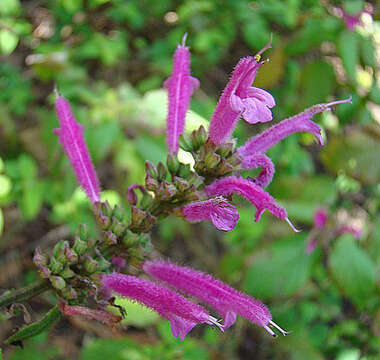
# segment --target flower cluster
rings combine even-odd
[[[190,136],[184,136],[185,120],[192,94],[200,85],[199,81],[191,76],[189,47],[185,46],[185,37],[174,53],[173,73],[164,84],[168,91],[167,143],[169,152],[165,163],[161,162],[155,165],[147,160],[145,165],[146,175],[144,185],[134,183],[128,187],[126,194],[130,214],[118,206],[111,208],[107,202],[101,202],[100,184],[83,137],[83,127],[75,119],[67,100],[57,93],[56,108],[60,127],[55,130],[79,182],[89,199],[99,228],[98,238],[92,238],[81,226],[73,242],[59,241],[50,257],[37,249],[34,260],[44,281],[56,292],[60,299],[58,309],[62,314],[84,316],[114,326],[121,318],[109,315],[103,309],[104,305],[113,305],[110,293],[124,296],[148,306],[170,321],[173,335],[182,339],[197,324],[204,323],[217,326],[223,331],[232,325],[239,315],[262,327],[274,337],[273,327],[286,336],[286,332],[275,324],[267,307],[259,301],[234,289],[209,275],[192,269],[160,261],[145,261],[152,247],[149,241],[149,231],[158,220],[170,215],[180,216],[191,222],[210,220],[218,230],[229,231],[236,227],[239,217],[238,208],[232,204],[232,195],[236,194],[245,198],[256,208],[255,221],[259,221],[265,210],[277,217],[288,222],[293,230],[297,231],[288,218],[287,212],[264,188],[272,181],[275,170],[272,161],[266,154],[267,150],[289,135],[299,132],[310,132],[323,145],[320,127],[311,120],[313,116],[341,103],[351,103],[349,99],[315,105],[296,115],[281,121],[248,140],[243,146],[236,148],[231,136],[241,116],[250,124],[272,121],[271,109],[276,105],[273,96],[265,90],[253,86],[256,74],[266,61],[261,60],[262,53],[272,46],[266,46],[254,56],[245,57],[238,62],[212,116],[209,133],[202,127],[192,132]],[[126,269],[126,263],[140,267],[151,277],[163,285],[134,276],[119,273]],[[176,290],[197,299],[212,308],[225,319],[222,325],[206,309],[181,295]],[[177,156],[179,147],[190,153],[194,159],[193,166],[181,163]],[[242,177],[241,171],[256,168],[262,169],[256,177]],[[89,295],[93,297],[99,309],[90,309],[86,307]],[[316,227],[323,227],[328,218],[317,215]],[[55,320],[57,311],[52,311]]]

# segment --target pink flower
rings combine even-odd
[[[182,208],[182,213],[186,220],[195,222],[199,221],[208,220],[212,221],[216,228],[220,230],[226,231],[230,231],[235,227],[239,217],[236,207],[227,202],[223,197],[217,197],[204,201],[200,201],[191,203],[187,205]]]
[[[360,239],[362,231],[358,228],[353,226],[348,225],[344,225],[339,228],[338,229],[337,231],[339,235],[346,233],[351,233],[356,239]]]
[[[237,64],[231,76],[231,78],[224,90],[215,109],[210,125],[209,136],[212,142],[216,145],[220,145],[225,140],[230,137],[241,115],[249,123],[268,122],[273,118],[270,109],[275,105],[275,101],[271,94],[262,89],[251,86],[259,68],[264,62],[260,60],[260,55],[267,49],[271,47],[271,44],[267,44],[256,56],[243,57]]]
[[[208,196],[224,196],[231,195],[235,193],[244,197],[252,203],[256,208],[255,221],[258,221],[265,210],[269,211],[278,218],[286,220],[295,232],[299,232],[291,223],[287,216],[286,210],[276,203],[273,197],[266,192],[259,186],[248,179],[234,176],[230,176],[217,180],[204,188]]]
[[[323,145],[323,141],[320,128],[317,124],[310,120],[315,114],[328,110],[333,106],[344,103],[351,103],[351,97],[348,99],[326,103],[318,104],[311,107],[296,115],[282,121],[248,140],[246,144],[238,148],[238,153],[243,158],[258,153],[265,153],[270,148],[291,134],[298,132],[311,132],[318,140],[320,145]]]
[[[168,99],[169,103],[168,107],[167,132],[166,141],[168,145],[170,153],[178,152],[178,138],[183,133],[185,122],[186,113],[189,107],[190,99],[193,92],[198,88],[200,84],[198,80],[190,75],[190,53],[189,48],[185,46],[186,34],[183,38],[182,45],[178,45],[173,58],[173,71],[171,76],[164,82],[164,86],[168,91]]]
[[[57,94],[56,109],[59,122],[60,128],[54,130],[54,134],[58,135],[61,144],[70,161],[78,181],[92,203],[98,202],[100,199],[100,190],[99,181],[89,154],[83,135],[83,126],[76,121],[72,112],[68,101]]]
[[[221,325],[202,307],[194,303],[189,301],[182,296],[167,288],[159,286],[152,282],[132,276],[116,273],[102,276],[102,282],[105,290],[113,292],[136,301],[152,309],[170,321],[172,333],[174,337],[179,337],[182,341],[196,324],[205,323],[211,325],[215,325],[222,329]]]
[[[318,229],[324,228],[328,219],[328,213],[326,209],[324,208],[319,208],[315,210],[313,222],[314,220],[314,227]]]
[[[264,154],[258,153],[252,155],[246,156],[242,158],[242,162],[241,164],[243,169],[252,169],[256,168],[261,167],[261,170],[259,174],[256,178],[248,178],[253,182],[259,186],[263,188],[269,185],[273,178],[275,170],[274,165],[270,158]]]
[[[277,336],[269,326],[273,326],[282,332],[283,336],[288,333],[272,321],[272,317],[268,309],[264,304],[257,300],[232,288],[228,285],[218,280],[214,279],[211,275],[200,272],[187,267],[182,267],[168,262],[156,261],[146,261],[143,266],[144,271],[153,277],[204,302],[212,307],[224,317],[225,322],[223,328],[226,329],[235,323],[237,314],[261,326],[273,336]]]

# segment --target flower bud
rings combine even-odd
[[[215,152],[220,155],[220,156],[224,158],[230,155],[232,152],[234,145],[231,143],[225,143],[223,144],[222,144],[217,148]]]
[[[149,174],[147,174],[145,180],[145,186],[147,190],[151,191],[155,191],[157,189],[158,185],[158,181]]]
[[[102,230],[107,230],[109,227],[111,223],[110,217],[107,216],[103,214],[98,214],[96,218],[99,226]]]
[[[33,262],[37,265],[42,265],[46,266],[48,262],[48,258],[46,254],[42,253],[40,246],[35,249],[35,253],[33,258]]]
[[[168,169],[171,174],[176,174],[179,168],[179,162],[177,156],[172,154],[168,154],[166,164],[167,162],[167,167]]]
[[[138,235],[128,230],[124,236],[122,241],[125,246],[127,247],[131,247],[135,245],[138,241]]]
[[[179,177],[174,177],[174,184],[179,191],[179,192],[183,192],[187,190],[190,186],[189,182],[186,180]]]
[[[195,186],[193,187],[197,188],[203,184],[204,182],[204,178],[194,173],[191,173],[188,179],[190,185]]]
[[[100,211],[103,215],[108,216],[112,216],[112,213],[113,211],[110,205],[107,200],[105,202],[101,202],[100,205]]]
[[[225,175],[233,171],[234,169],[235,168],[224,159],[221,159],[221,160],[217,167],[217,171],[218,175]]]
[[[146,174],[149,174],[152,178],[157,179],[158,173],[157,169],[153,163],[148,160],[145,163]]]
[[[121,236],[124,232],[126,228],[126,226],[120,222],[114,217],[112,217],[112,219],[111,232],[117,236],[115,237],[117,237]]]
[[[165,166],[162,162],[159,162],[157,166],[158,176],[158,180],[160,181],[165,180],[167,174],[167,170]]]
[[[184,164],[180,163],[180,167],[178,172],[178,176],[185,179],[190,175],[191,171],[191,169],[189,164]]]
[[[64,252],[66,260],[69,264],[76,264],[78,261],[78,254],[72,249],[68,246],[66,248],[65,246]]]
[[[62,295],[65,299],[70,300],[75,299],[79,296],[78,295],[76,291],[76,290],[69,285],[62,289],[61,292]]]
[[[63,269],[64,265],[54,257],[51,257],[50,259],[49,268],[53,274],[59,274]]]
[[[111,267],[111,262],[108,261],[104,258],[102,257],[97,259],[98,269],[98,270],[103,272]]]
[[[87,243],[83,241],[78,237],[75,237],[75,241],[73,246],[73,250],[77,253],[78,256],[80,256],[85,253],[88,247]]]
[[[84,267],[87,273],[91,274],[97,271],[98,269],[98,265],[97,261],[96,261],[92,258],[88,256],[87,256],[84,262]]]
[[[117,244],[117,236],[113,233],[110,231],[104,231],[103,234],[104,240],[107,245],[113,245]]]
[[[58,290],[61,290],[65,288],[66,284],[65,280],[62,277],[58,276],[50,276],[49,279],[53,287]]]
[[[179,146],[185,151],[191,152],[193,150],[193,146],[192,146],[191,142],[182,135],[180,135],[179,138]]]
[[[60,272],[60,276],[64,278],[64,279],[68,279],[74,277],[75,275],[75,273],[71,270],[69,266],[67,266],[63,269],[64,270]]]
[[[85,224],[80,224],[78,228],[78,235],[81,240],[86,241],[88,240],[89,235],[87,227]]]
[[[152,195],[147,192],[146,191],[143,196],[140,203],[140,207],[143,209],[147,209],[152,204],[154,199],[153,199]]]
[[[213,152],[208,152],[206,156],[205,157],[204,161],[207,167],[207,168],[212,169],[220,162],[220,158],[221,159],[219,155]]]

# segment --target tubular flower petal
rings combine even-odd
[[[255,216],[255,221],[258,221],[265,210],[269,211],[278,218],[286,220],[294,231],[298,232],[290,222],[287,216],[286,210],[276,203],[273,197],[266,192],[259,186],[248,179],[232,176],[217,180],[213,183],[205,187],[205,190],[208,196],[227,196],[236,193],[244,197],[252,203],[257,209]]]
[[[168,106],[167,129],[167,135],[166,140],[170,153],[178,152],[178,139],[184,129],[186,113],[189,107],[190,99],[193,92],[198,88],[200,84],[198,80],[190,75],[190,53],[189,48],[185,44],[186,36],[185,34],[182,44],[178,46],[173,58],[173,71],[170,77],[164,82],[164,86],[168,91]]]
[[[273,336],[276,334],[269,328],[270,325],[278,328],[284,335],[288,334],[272,322],[272,317],[269,311],[265,305],[259,301],[234,289],[228,285],[214,278],[210,275],[187,267],[182,267],[168,262],[158,261],[146,261],[143,266],[144,271],[152,277],[188,294],[197,298],[212,307],[224,317],[225,322],[223,328],[226,329],[235,323],[237,314],[263,327]]]
[[[323,145],[323,141],[320,127],[314,122],[310,120],[315,114],[331,109],[332,106],[344,103],[351,103],[351,97],[348,99],[327,103],[319,104],[315,105],[296,115],[287,119],[283,120],[277,124],[267,129],[261,133],[253,137],[244,145],[238,149],[239,156],[243,157],[257,153],[265,153],[270,148],[286,137],[297,132],[311,132],[318,140],[320,145]]]
[[[182,213],[186,220],[195,222],[199,221],[208,220],[212,221],[216,228],[220,230],[226,231],[230,231],[235,227],[239,217],[236,207],[227,202],[223,197],[217,197],[204,201],[200,201],[191,203],[187,205],[182,208]]]
[[[100,199],[100,190],[99,181],[83,136],[83,126],[76,121],[72,112],[68,101],[64,97],[58,96],[56,103],[56,110],[60,126],[58,129],[54,129],[54,133],[59,137],[59,141],[71,163],[75,174],[79,183],[86,193],[92,203],[98,202]]]
[[[263,188],[269,185],[273,178],[275,170],[274,165],[270,158],[264,154],[258,153],[242,158],[242,165],[243,169],[253,169],[261,166],[261,171],[256,178],[248,178],[253,182],[259,186]]]
[[[234,70],[229,81],[220,98],[215,110],[211,121],[209,135],[211,140],[215,145],[219,145],[226,139],[230,137],[241,115],[249,123],[268,122],[273,118],[270,110],[275,104],[274,98],[269,93],[262,89],[255,87],[251,87],[259,67],[266,62],[260,61],[260,55],[267,49],[271,47],[269,43],[255,56],[244,57],[239,61]]]
[[[200,306],[194,303],[189,301],[182,296],[167,288],[158,285],[152,282],[132,276],[116,273],[102,276],[102,282],[105,290],[113,292],[136,301],[154,310],[162,316],[170,321],[172,332],[174,337],[179,337],[182,341],[196,324],[204,323],[221,327],[217,320],[208,314],[207,310]]]

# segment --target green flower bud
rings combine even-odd
[[[65,288],[66,284],[65,280],[62,277],[58,276],[50,276],[49,279],[53,287],[58,290],[61,290]]]
[[[112,217],[112,222],[111,229],[110,229],[112,233],[116,235],[118,237],[122,235],[126,229],[126,226],[120,222],[114,217]]]
[[[234,169],[235,168],[224,159],[221,159],[221,160],[217,167],[217,171],[218,175],[225,175],[233,171]]]
[[[78,232],[77,233],[80,239],[84,241],[87,241],[89,237],[89,232],[88,234],[87,226],[84,224],[80,224],[78,228]]]
[[[167,167],[168,169],[171,174],[176,174],[179,168],[179,162],[177,156],[172,154],[168,154],[166,164],[167,162]]]
[[[138,235],[128,230],[124,236],[122,240],[123,244],[127,247],[131,247],[135,245],[138,241]]]
[[[162,162],[159,162],[157,166],[158,176],[158,180],[161,181],[166,179],[167,171],[166,167],[165,166]]]
[[[110,231],[105,231],[103,232],[104,242],[108,245],[113,245],[117,244],[117,236],[113,233]]]
[[[154,199],[153,199],[152,195],[147,192],[145,192],[140,202],[140,206],[142,209],[146,209],[150,207],[152,204]]]
[[[146,174],[149,174],[152,178],[157,179],[158,173],[158,171],[154,164],[148,160],[145,163]]]
[[[186,179],[190,174],[191,173],[191,169],[189,164],[184,164],[180,163],[180,167],[178,173],[179,177]]]
[[[72,249],[68,246],[67,246],[64,251],[66,259],[66,261],[70,264],[76,264],[78,261],[78,254]]]
[[[179,136],[179,140],[178,142],[180,147],[184,150],[190,152],[193,150],[193,146],[192,146],[191,142],[182,135]]]
[[[76,291],[76,290],[69,285],[62,289],[61,292],[62,296],[66,299],[69,300],[77,299],[78,295]]]
[[[85,269],[87,273],[91,274],[97,271],[98,269],[98,265],[97,261],[96,261],[92,258],[88,256],[87,256],[84,262],[84,269]]]
[[[179,192],[183,192],[187,190],[190,186],[189,182],[186,180],[179,177],[174,177],[174,184],[179,191]]]
[[[121,206],[116,205],[113,211],[113,217],[117,219],[119,222],[123,222],[125,214],[125,212]]]
[[[58,274],[63,270],[64,266],[63,264],[54,257],[51,257],[50,259],[49,268],[53,274]]]
[[[68,279],[71,278],[75,276],[75,273],[71,270],[69,266],[67,266],[60,272],[60,276],[64,278],[64,279]]]
[[[147,174],[145,180],[145,186],[147,190],[154,191],[156,190],[159,184],[158,185],[158,181],[149,174]]]
[[[78,256],[80,256],[85,253],[88,247],[87,243],[83,241],[78,237],[75,237],[75,241],[73,246],[73,250],[77,253]]]
[[[231,143],[224,143],[226,144],[222,144],[214,151],[222,157],[224,158],[230,155],[231,154],[234,147],[235,146]]]
[[[111,263],[104,258],[102,257],[103,258],[99,258],[97,259],[98,269],[100,271],[104,271],[110,268],[111,267]]]
[[[221,159],[219,155],[213,152],[208,152],[206,156],[205,157],[204,161],[207,167],[207,168],[212,169],[219,163]]]
[[[66,241],[61,240],[55,245],[52,252],[53,256],[57,258],[61,255],[62,255],[62,251],[63,251],[66,245],[68,245],[68,242]]]
[[[33,261],[36,265],[41,265],[46,266],[48,262],[48,256],[41,251],[40,247],[37,247],[34,254]]]

